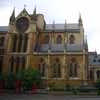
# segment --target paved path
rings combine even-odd
[[[12,94],[14,95],[8,94],[10,95],[6,94],[4,95],[2,95],[0,96],[0,100],[100,100],[100,97],[94,96],[73,96],[59,95],[50,95],[42,94],[44,95],[36,94],[31,94],[33,95],[29,94],[24,94],[22,95],[23,94],[19,95]]]

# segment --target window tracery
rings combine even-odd
[[[62,42],[62,36],[60,35],[58,35],[56,40],[57,44],[61,44]]]
[[[55,60],[55,62],[52,67],[53,78],[60,78],[61,76],[61,66],[60,61],[57,57]]]
[[[70,63],[69,66],[69,76],[72,77],[78,77],[78,67],[79,67],[77,62],[75,58],[72,58]]]
[[[75,42],[75,36],[74,35],[70,35],[69,39],[69,43],[72,44],[76,43]]]

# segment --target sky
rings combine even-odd
[[[9,22],[9,18],[11,15],[13,9],[15,8],[16,12],[16,17],[21,10],[25,7],[29,13],[32,13],[36,5],[37,11],[37,13],[41,13],[45,15],[44,16],[47,24],[48,23],[53,23],[54,20],[55,22],[56,23],[65,23],[65,19],[67,22],[68,23],[78,23],[79,13],[81,13],[82,21],[83,19],[84,32],[87,38],[89,49],[89,51],[98,51],[96,52],[100,53],[100,24],[99,26],[100,18],[100,0],[0,0],[0,26],[7,26]]]

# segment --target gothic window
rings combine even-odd
[[[12,56],[10,60],[10,72],[13,72],[14,66],[14,57]]]
[[[47,66],[44,60],[44,59],[41,58],[39,63],[38,68],[43,78],[44,77],[46,76],[46,66]]]
[[[75,42],[75,38],[74,35],[70,35],[69,39],[69,43],[72,44],[76,43]]]
[[[53,64],[52,68],[53,78],[56,78],[56,71],[57,65],[55,64]]]
[[[56,40],[57,44],[61,44],[62,43],[62,39],[61,35],[58,35]]]
[[[50,35],[45,35],[44,40],[44,44],[49,44],[50,37],[48,36]]]
[[[15,52],[16,52],[17,41],[17,37],[16,33],[13,37],[13,42],[12,51]]]
[[[40,58],[40,63],[43,63],[44,61],[44,59],[42,58]]]
[[[75,59],[73,58],[72,58],[70,63],[69,66],[69,76],[72,77],[78,77],[78,65]]]
[[[61,76],[61,67],[58,57],[57,59],[56,57],[55,62],[52,67],[53,78],[60,78]]]
[[[27,48],[28,40],[28,36],[26,35],[24,36],[23,47],[23,52],[26,52]]]
[[[23,39],[22,35],[19,35],[18,44],[18,52],[20,52],[22,47],[22,39]]]
[[[0,46],[3,46],[4,44],[4,37],[0,37]]]
[[[100,71],[97,71],[97,79],[100,79]]]
[[[0,74],[2,72],[3,62],[3,56],[0,56]]]

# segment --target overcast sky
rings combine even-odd
[[[68,23],[76,23],[78,22],[79,14],[80,12],[83,20],[84,29],[85,31],[85,35],[87,35],[88,43],[89,47],[89,51],[94,51],[96,50],[99,54],[100,52],[100,24],[99,26],[100,20],[100,0],[0,0],[0,26],[3,26],[8,25],[9,21],[9,18],[11,14],[14,7],[15,7],[16,11],[16,16],[24,7],[25,4],[26,6],[26,8],[29,13],[32,13],[35,6],[37,7],[37,13],[41,13],[44,14],[46,22],[47,23],[53,23],[54,19],[55,21],[55,23],[65,23],[65,19],[67,22]]]

